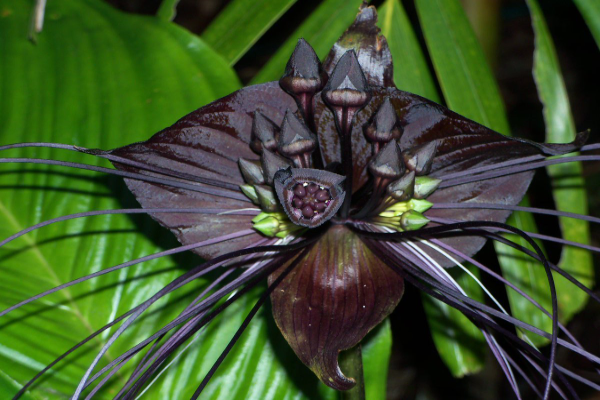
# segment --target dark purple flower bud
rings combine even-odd
[[[250,184],[264,184],[264,178],[263,171],[261,167],[260,162],[247,160],[243,158],[238,159],[238,164],[243,177],[246,182]]]
[[[318,57],[313,49],[308,42],[301,38],[298,41],[293,53],[288,61],[284,74],[279,82],[282,89],[294,97],[299,96],[304,93],[313,94],[320,90],[323,86],[326,79]]]
[[[286,112],[282,125],[278,143],[278,149],[281,154],[290,157],[299,156],[307,153],[311,153],[316,147],[318,143],[317,138],[299,118],[292,112],[288,109]]]
[[[261,158],[261,162],[264,175],[265,183],[271,184],[275,175],[279,170],[287,168],[291,166],[291,162],[285,158],[277,154],[272,152],[265,148],[263,151]]]
[[[403,156],[407,169],[414,171],[417,176],[426,175],[430,173],[433,162],[437,149],[437,141],[433,141],[424,145],[409,149],[403,152]]]
[[[291,221],[298,225],[313,228],[322,224],[334,216],[342,204],[345,197],[345,193],[341,185],[345,177],[327,171],[303,168],[290,168],[277,172],[274,181],[275,191],[284,210]]]
[[[376,177],[387,179],[397,179],[404,173],[405,168],[400,151],[396,142],[393,141],[386,144],[380,152],[375,155],[369,163],[368,166],[369,171]]]
[[[357,58],[354,50],[349,50],[341,57],[333,71],[329,80],[322,93],[323,99],[331,108],[340,107],[346,107],[360,109],[369,101],[371,96],[369,91],[368,84]]]
[[[394,200],[401,201],[409,200],[413,197],[415,184],[415,175],[414,171],[410,171],[403,176],[399,179],[389,184],[387,188],[388,193]]]
[[[279,133],[279,127],[272,121],[259,111],[255,111],[253,121],[251,135],[252,137],[250,147],[260,155],[262,152],[263,148],[273,151],[277,148],[277,140]]]
[[[372,123],[366,126],[364,130],[365,135],[370,142],[383,142],[385,143],[390,141],[399,139],[402,133],[402,129],[398,122],[397,115],[391,102],[388,96],[386,98],[376,113]]]

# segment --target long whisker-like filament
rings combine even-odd
[[[552,302],[552,324],[551,347],[550,361],[548,371],[548,378],[544,392],[544,398],[547,398],[551,389],[552,378],[554,371],[554,367],[556,355],[556,350],[558,339],[558,305],[555,284],[548,261],[536,242],[519,229],[501,223],[473,221],[437,227],[422,229],[420,233],[436,231],[440,228],[446,228],[455,227],[455,229],[461,229],[471,227],[501,227],[519,235],[525,239],[534,249],[541,259],[549,282]],[[382,239],[402,238],[406,232],[390,233],[385,233],[361,232],[361,234],[365,234],[370,237]],[[437,232],[443,232],[447,230],[442,229]]]
[[[191,184],[176,180],[163,178],[108,168],[78,163],[53,160],[29,158],[0,158],[0,164],[5,163],[28,163],[35,164],[52,165],[80,169],[106,173],[131,179],[161,184],[170,187],[184,189],[216,196],[234,199],[246,202],[251,202],[245,195],[237,191],[224,190],[197,184]]]
[[[513,318],[483,305],[459,293],[456,289],[452,289],[436,282],[427,277],[420,271],[410,265],[399,265],[394,267],[392,262],[392,268],[404,268],[409,274],[404,273],[399,269],[396,270],[403,275],[410,282],[424,292],[448,304],[462,312],[467,316],[479,322],[489,326],[501,333],[537,358],[545,361],[546,359],[536,350],[512,333],[507,331],[498,325],[483,314],[480,314],[471,308],[472,306],[495,316],[501,316],[513,323]],[[564,368],[557,366],[558,373],[557,376],[569,389],[573,396],[576,397],[574,391],[562,375]],[[430,290],[427,286],[424,286],[422,282],[425,282],[433,287],[434,291]],[[527,325],[523,323],[514,324],[520,326]],[[551,387],[556,387],[553,382]],[[416,278],[411,277],[412,273]],[[543,398],[547,398],[546,394]],[[437,289],[440,293],[436,292]]]
[[[434,209],[491,209],[530,212],[529,213],[548,215],[578,219],[594,223],[600,223],[600,218],[591,216],[568,212],[544,209],[540,208],[516,206],[492,203],[480,203],[476,202],[456,203],[439,203],[435,202],[432,207]]]
[[[19,143],[17,144],[0,146],[0,151],[18,148],[36,147],[49,148],[55,148],[74,151],[80,153],[94,156],[125,165],[131,166],[153,172],[177,178],[232,190],[239,191],[239,186],[234,184],[188,174],[181,171],[175,171],[150,165],[111,154],[110,152],[100,150],[90,149],[78,146],[55,143]]]
[[[410,252],[407,253],[400,250],[397,243],[389,242],[385,244],[391,248],[395,248],[401,258],[406,258],[411,262],[417,265],[434,279],[456,289],[465,296],[467,295],[460,286],[439,264],[413,243],[409,241],[403,241],[399,243]],[[492,335],[485,328],[481,330],[501,368],[505,374],[514,392],[518,398],[521,398],[515,377],[510,365],[505,356],[504,352]],[[384,229],[376,226],[368,227],[369,231]],[[410,255],[412,253],[416,258]]]
[[[528,255],[541,262],[539,255],[525,247],[511,241],[496,233],[486,229],[482,230],[472,229],[467,228],[466,230],[487,238],[493,239],[516,249]],[[582,290],[596,302],[600,303],[600,296],[599,296],[570,274],[549,261],[549,265],[551,269],[559,274]],[[430,220],[443,224],[454,224],[454,221],[431,217]],[[568,242],[569,245],[581,247],[583,246],[575,242]],[[600,251],[600,248],[593,247],[591,251]],[[512,233],[511,231],[507,231],[508,233]],[[532,237],[537,236],[533,234]]]
[[[581,156],[564,157],[537,162],[528,163],[528,164],[496,169],[492,171],[474,175],[470,174],[467,176],[444,180],[439,187],[441,189],[453,186],[495,178],[508,175],[512,175],[539,168],[564,163],[580,161],[600,161],[600,156],[593,156],[585,155]]]
[[[191,316],[194,318],[200,316],[201,321],[190,320],[190,329],[186,329],[180,333],[175,334],[163,347],[177,348],[186,340],[207,324],[235,301],[254,287],[267,275],[280,265],[276,260],[261,268],[251,272],[247,271],[246,276],[237,279],[216,292],[201,303],[181,315],[151,336],[117,358],[110,363],[93,376],[85,386],[86,387],[97,378],[115,365],[128,358],[138,350]],[[120,393],[135,393],[141,386],[165,360],[170,354],[170,348],[157,354],[152,365],[146,370],[130,389],[124,387]],[[239,290],[209,314],[199,316],[206,310],[228,294],[238,289]],[[142,371],[145,366],[139,369]],[[303,247],[307,244],[303,242]]]
[[[269,296],[292,270],[292,269],[296,267],[299,261],[301,261],[307,250],[302,251],[296,258],[276,279],[273,283],[269,285],[267,289],[261,296],[229,343],[212,367],[196,390],[191,398],[193,400],[197,399],[208,383],[211,378],[246,328],[259,309]]]
[[[163,257],[188,251],[194,249],[205,246],[252,234],[256,231],[250,229],[241,231],[200,242],[190,244],[156,253],[136,259],[111,267],[96,272],[55,287],[20,302],[0,312],[1,317],[18,308],[48,295],[74,285],[114,271],[144,262]]]
[[[530,162],[543,160],[546,159],[552,159],[542,155],[533,155],[530,156],[519,158],[512,160],[496,163],[480,167],[470,168],[463,171],[439,175],[438,178],[444,180],[448,180],[464,176],[470,176],[474,174],[478,174],[484,172],[515,165],[524,165]],[[584,146],[577,150],[577,152],[582,152],[600,149],[600,143],[598,144],[589,144]],[[568,158],[573,156],[560,156],[563,158]]]
[[[500,281],[500,282],[514,290],[520,295],[550,318],[551,316],[550,312],[548,311],[530,296],[511,282],[476,260],[437,239],[431,239],[431,242],[453,253],[474,265],[481,270]],[[571,333],[563,324],[559,322],[559,327],[572,342],[578,347],[583,348],[581,345]]]
[[[156,352],[152,353],[153,349],[150,349],[148,353],[138,364],[138,365],[129,378],[126,384],[117,395],[116,397],[118,397],[128,389],[128,388],[151,363],[159,356],[169,349],[174,337],[171,337],[168,341],[159,348]],[[199,300],[208,293],[205,289],[192,303],[186,307],[180,315],[181,315],[191,310],[194,306],[198,305]],[[184,330],[194,326],[203,316],[205,312],[202,312],[191,319],[181,330]],[[248,268],[245,272],[246,275],[263,266],[269,261],[267,260],[260,260]],[[210,287],[213,287],[233,271],[231,268],[229,271],[221,275]],[[159,336],[153,346],[154,348],[159,340],[164,336]],[[250,260],[247,256],[243,261],[248,261]]]
[[[166,213],[179,213],[202,214],[215,214],[219,215],[223,214],[234,215],[256,215],[260,213],[260,209],[251,209],[253,208],[234,210],[236,209],[200,208],[183,209],[179,208],[161,208],[149,209],[138,208],[134,209],[123,209],[105,210],[84,212],[67,215],[44,221],[22,230],[1,241],[0,242],[0,247],[28,233],[43,227],[56,223],[79,218],[103,215],[124,214],[143,214]]]
[[[73,397],[78,397],[87,386],[106,371],[138,351],[152,341],[177,325],[213,305],[222,298],[223,294],[231,291],[251,280],[264,271],[260,270],[258,271],[248,271],[235,281],[225,286],[214,293],[205,300],[185,312],[151,336],[138,344],[111,362],[87,381],[93,369],[98,362],[101,356],[124,329],[127,322],[120,326],[118,331],[107,342],[94,361],[90,366],[82,378]],[[274,251],[280,254],[302,248],[312,243],[320,237],[316,237],[299,242],[295,244],[287,245],[278,245],[254,247],[240,250],[217,257],[204,263],[209,265],[224,260],[255,253],[268,253]],[[131,315],[130,319],[138,318],[136,317],[151,305],[149,303]],[[160,290],[151,300],[156,301],[161,294]],[[183,281],[177,284],[184,285]],[[214,314],[210,319],[214,318]]]

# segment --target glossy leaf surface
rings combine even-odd
[[[252,80],[251,84],[262,83],[277,80],[282,76],[286,64],[296,45],[298,39],[303,38],[313,47],[319,57],[323,59],[330,50],[332,46],[353,21],[361,4],[361,0],[325,0],[321,4],[290,36]]]
[[[417,94],[435,102],[440,102],[439,96],[435,87],[434,81],[415,33],[402,4],[399,0],[387,0],[378,8],[379,18],[378,25],[381,29],[381,34],[385,36],[394,61],[393,68],[394,83],[398,89]]]
[[[256,41],[294,4],[297,0],[234,0],[227,5],[212,22],[203,33],[201,37],[227,60],[231,65],[235,64]]]

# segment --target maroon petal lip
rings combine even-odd
[[[404,283],[402,278],[369,250],[360,238],[343,225],[335,225],[330,228],[283,281],[271,295],[274,318],[280,330],[298,357],[326,384],[338,390],[348,390],[354,386],[354,380],[342,374],[338,362],[339,351],[351,348],[360,342],[365,335],[393,311],[403,295]],[[273,282],[284,268],[269,276],[269,283]]]

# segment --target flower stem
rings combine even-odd
[[[355,379],[356,383],[355,387],[347,391],[340,392],[340,400],[365,400],[365,389],[362,358],[362,350],[360,344],[353,348],[342,353],[341,355],[340,366],[342,370],[346,375]]]

